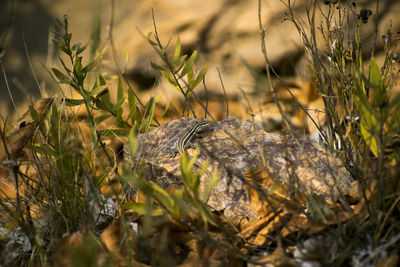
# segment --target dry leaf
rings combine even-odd
[[[3,142],[0,146],[0,162],[9,159],[16,159],[22,151],[25,146],[33,135],[36,129],[35,123],[21,123],[18,129],[14,131],[9,135],[5,139],[5,145]]]

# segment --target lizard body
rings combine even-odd
[[[203,130],[211,126],[211,122],[204,120],[198,122],[184,132],[181,137],[180,137],[176,143],[175,148],[172,149],[172,156],[174,157],[178,153],[183,156],[184,151],[190,147],[194,148],[191,142],[193,138],[197,135]],[[212,175],[211,174],[207,169],[206,172],[207,176],[211,179]],[[201,169],[202,167],[199,163],[195,162],[196,166]]]

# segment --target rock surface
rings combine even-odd
[[[258,214],[251,207],[250,197],[243,174],[257,168],[262,168],[275,180],[291,185],[305,194],[314,194],[323,196],[328,199],[335,200],[345,195],[354,195],[355,190],[352,183],[353,180],[349,173],[339,161],[317,144],[307,139],[299,139],[297,144],[294,138],[265,132],[259,125],[249,121],[245,121],[232,117],[213,124],[202,137],[194,139],[193,143],[201,149],[197,161],[201,165],[208,160],[208,170],[213,173],[218,172],[220,179],[212,191],[207,203],[216,210],[223,211],[226,217],[239,216],[246,216],[254,219]],[[180,174],[180,155],[171,158],[169,147],[173,147],[185,129],[191,126],[202,119],[186,118],[172,120],[151,131],[138,135],[138,149],[136,155],[131,155],[128,142],[124,148],[124,166],[131,170],[138,168],[138,162],[144,162],[143,176],[153,181],[165,189],[169,187],[182,185]],[[201,180],[200,191],[204,190],[209,178],[204,174]],[[194,149],[188,148],[188,156],[193,156]]]

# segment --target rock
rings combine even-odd
[[[22,266],[22,259],[29,257],[29,253],[30,253],[32,249],[32,245],[30,240],[28,236],[19,228],[15,229],[17,230],[10,231],[8,235],[7,242],[3,248],[2,246],[1,258],[0,262],[1,266]],[[5,232],[4,228],[1,228],[2,232]]]
[[[207,204],[216,210],[223,211],[226,217],[243,216],[254,218],[258,216],[256,211],[251,208],[250,196],[243,173],[259,168],[263,169],[275,180],[292,186],[305,194],[316,194],[331,200],[343,199],[343,196],[356,194],[352,183],[353,179],[350,174],[340,162],[321,146],[306,138],[295,139],[291,137],[265,132],[259,125],[249,121],[244,121],[231,117],[222,121],[211,124],[210,128],[200,137],[193,140],[194,144],[200,148],[200,153],[196,161],[201,165],[208,160],[208,170],[212,173],[218,172],[220,179],[210,194]],[[124,167],[130,170],[137,170],[140,162],[144,162],[142,177],[153,181],[165,189],[174,186],[182,186],[180,175],[180,155],[171,158],[170,150],[185,130],[202,119],[182,118],[177,120],[172,120],[146,133],[138,135],[138,147],[136,155],[131,155],[128,142],[124,147]],[[209,180],[206,174],[202,176],[199,190],[203,192]],[[192,158],[194,150],[189,147],[188,153]]]

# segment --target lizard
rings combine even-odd
[[[197,135],[203,130],[208,128],[212,125],[211,124],[208,120],[203,120],[198,122],[183,132],[183,133],[177,141],[174,146],[171,150],[171,157],[175,157],[178,152],[181,156],[183,155],[185,150],[189,148],[194,148],[193,144],[191,142],[193,138]],[[212,178],[212,174],[206,169],[206,173],[210,180]],[[197,162],[193,163],[199,168],[201,169],[203,167]]]
[[[197,135],[203,130],[210,127],[211,125],[210,121],[203,120],[196,123],[189,128],[185,130],[178,140],[177,141],[175,145],[172,149],[171,157],[175,157],[177,153],[183,155],[184,151],[189,148],[195,148],[191,142],[193,138]]]

